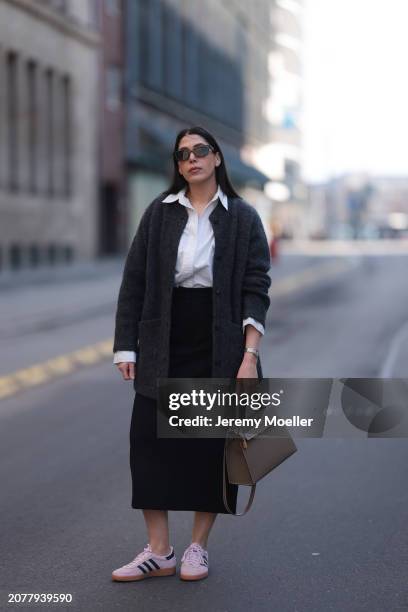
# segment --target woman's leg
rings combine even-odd
[[[160,556],[168,554],[170,552],[169,537],[168,512],[164,510],[154,510],[144,509],[143,512],[148,534],[148,539],[153,552]]]
[[[192,542],[195,542],[201,545],[206,550],[208,537],[215,520],[217,516],[217,513],[205,512],[195,512],[192,534]]]

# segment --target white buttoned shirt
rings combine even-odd
[[[176,194],[170,194],[163,199],[163,203],[178,202],[187,208],[188,220],[179,242],[174,281],[174,286],[193,287],[211,287],[213,283],[213,261],[215,245],[213,230],[209,217],[216,206],[219,198],[222,205],[228,210],[228,198],[218,185],[217,192],[199,215],[186,195],[186,187]],[[132,351],[117,351],[114,355],[113,363],[136,361],[136,353]],[[264,326],[251,317],[243,319],[243,333],[247,324],[253,325],[261,334],[265,333]]]

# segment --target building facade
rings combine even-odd
[[[269,124],[269,141],[263,146],[248,148],[246,157],[268,176],[270,180],[265,190],[274,202],[274,215],[287,237],[299,237],[305,234],[305,228],[303,223],[305,204],[307,200],[307,192],[302,179],[302,123],[301,119],[303,74],[302,59],[303,16],[304,12],[303,0],[271,0],[269,20],[271,27],[271,47],[268,57],[268,93],[263,108],[263,112]]]
[[[97,10],[93,0],[0,0],[0,236],[1,270],[32,267],[77,259],[94,257],[98,251],[97,186],[98,182],[97,141],[98,117],[94,110],[97,106],[98,58]]]
[[[129,209],[127,228],[129,242],[133,235],[143,210],[154,197],[168,186],[172,168],[171,154],[176,134],[179,130],[192,125],[201,125],[214,134],[223,150],[230,176],[240,193],[255,205],[260,205],[265,199],[263,189],[268,177],[243,159],[242,151],[247,144],[256,147],[268,142],[270,133],[268,120],[262,109],[268,94],[268,53],[271,41],[269,1],[265,0],[249,3],[239,0],[224,2],[213,0],[185,2],[181,0],[126,0],[126,41],[125,98],[126,109],[125,152],[127,167],[127,194]]]
[[[408,235],[408,177],[372,175],[366,172],[351,172],[334,177],[326,182],[309,186],[309,212],[307,220],[310,238],[318,237],[336,239],[396,238]]]

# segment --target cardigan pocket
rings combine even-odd
[[[160,338],[161,318],[149,319],[139,321],[139,352],[138,356],[136,377],[143,385],[156,386],[156,375],[158,350]]]

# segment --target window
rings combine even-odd
[[[47,192],[51,197],[54,193],[55,188],[54,181],[54,162],[53,164],[54,156],[54,73],[52,69],[48,69],[45,74],[46,86],[46,111],[45,116],[47,121],[46,130],[46,147],[47,155],[46,153],[47,173]]]
[[[146,26],[148,31],[148,47],[146,63],[147,63],[147,80],[149,86],[157,90],[161,90],[163,77],[162,73],[163,69],[162,64],[162,51],[163,37],[161,29],[161,12],[162,8],[160,0],[149,0]]]
[[[163,36],[162,45],[162,61],[164,81],[164,89],[165,93],[174,98],[181,97],[182,83],[182,64],[181,27],[180,17],[171,6],[165,3],[162,5],[161,22],[161,27]]]
[[[72,98],[72,91],[71,78],[66,74],[62,79],[62,85],[63,91],[62,102],[63,108],[62,112],[63,124],[63,193],[68,199],[72,194]]]
[[[28,257],[29,263],[31,267],[36,267],[39,265],[40,259],[40,255],[38,245],[33,244],[29,246],[28,253]]]
[[[183,66],[184,81],[183,90],[186,97],[186,100],[189,106],[196,107],[199,105],[199,97],[198,93],[199,85],[198,68],[199,64],[198,43],[198,35],[192,24],[185,22],[184,25],[184,34],[182,37],[182,45],[184,56],[182,64]]]
[[[140,0],[138,5],[139,19],[138,39],[139,41],[139,71],[141,83],[148,84],[148,73],[149,41],[149,32],[148,28],[149,18],[149,5],[147,0]]]
[[[72,246],[71,245],[67,245],[63,247],[63,257],[64,261],[68,262],[72,262],[74,257],[74,250]]]
[[[113,111],[117,110],[120,105],[121,99],[121,71],[119,67],[115,66],[109,66],[106,71],[106,81],[105,85],[106,95],[106,105],[108,109]]]
[[[9,246],[9,257],[10,267],[13,269],[17,269],[21,267],[22,263],[22,250],[20,245],[15,243]]]
[[[28,113],[29,117],[28,126],[28,141],[29,163],[29,183],[28,185],[30,192],[35,193],[37,190],[37,151],[38,129],[37,96],[37,66],[34,61],[29,61],[27,65]]]
[[[8,165],[8,185],[10,190],[15,191],[18,189],[18,125],[17,121],[18,107],[17,72],[17,57],[15,53],[11,52],[7,54],[6,65],[6,97],[6,110],[8,130],[7,137]]]
[[[52,243],[53,244],[48,245],[47,251],[47,258],[48,262],[50,265],[54,265],[57,261],[57,249],[56,245]]]
[[[120,0],[105,0],[105,11],[107,15],[114,17],[118,15],[119,15],[121,7],[120,6]]]

